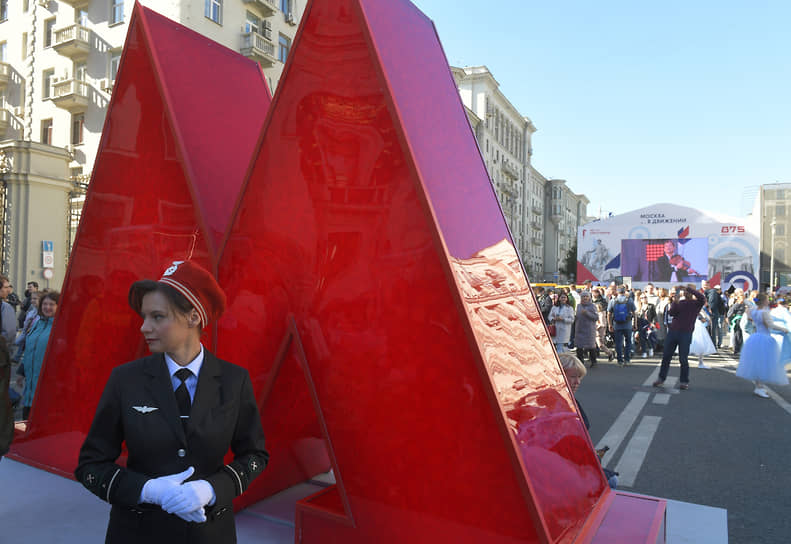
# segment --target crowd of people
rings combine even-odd
[[[679,389],[689,389],[689,355],[696,356],[699,369],[711,369],[704,359],[707,355],[728,351],[740,360],[738,375],[755,383],[754,395],[768,399],[765,383],[788,384],[785,366],[791,359],[791,313],[788,308],[791,301],[791,288],[781,288],[771,298],[755,290],[747,292],[733,286],[724,291],[719,284],[712,286],[704,279],[699,287],[692,284],[656,288],[651,282],[641,289],[613,282],[607,286],[594,285],[588,280],[583,285],[552,288],[536,287],[535,292],[540,311],[558,353],[576,351],[576,358],[594,368],[600,358],[615,359],[620,366],[629,366],[634,357],[646,358],[661,354],[659,375],[653,386],[660,388],[664,386],[673,356],[678,355],[680,368]]]
[[[27,419],[31,409],[48,341],[59,299],[59,292],[48,289],[40,290],[37,282],[29,281],[22,300],[15,293],[12,285],[7,277],[0,275],[0,387],[7,398],[0,399],[0,458],[7,452],[13,435],[14,415],[15,410],[22,419]]]

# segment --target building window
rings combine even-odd
[[[55,18],[51,18],[44,21],[44,47],[46,48],[51,47],[53,40],[54,31],[54,27],[56,20]]]
[[[3,41],[4,42],[0,42],[0,62],[7,62],[7,42]]]
[[[52,144],[53,119],[45,119],[41,121],[41,136],[40,140],[42,144],[52,145]]]
[[[264,34],[262,20],[255,14],[249,11],[246,11],[246,16],[244,28],[245,33],[254,32],[262,35]]]
[[[28,37],[28,33],[23,31],[22,35],[21,46],[21,56],[24,60],[27,56]]]
[[[783,224],[776,224],[775,229],[775,234],[779,236],[784,236],[785,234],[785,225]]]
[[[291,44],[291,40],[287,37],[281,34],[279,37],[279,60],[285,64],[287,58],[290,51]]]
[[[74,145],[78,145],[83,144],[84,124],[84,120],[85,116],[83,112],[72,116],[71,144]]]
[[[6,0],[0,0],[0,21],[4,21],[7,19],[8,11],[8,1]]]
[[[222,0],[205,0],[205,4],[204,15],[213,21],[218,24],[222,24]]]
[[[111,0],[110,5],[111,9],[110,18],[110,25],[121,23],[124,21],[124,4],[123,0]]]
[[[49,69],[42,72],[42,98],[47,99],[51,97],[53,80],[54,76],[54,69]]]
[[[121,50],[110,51],[110,55],[109,76],[111,81],[115,81],[117,77],[117,74],[120,63],[121,55]]]
[[[84,62],[80,63],[75,63],[73,67],[73,78],[78,81],[86,81],[87,73],[87,63]]]
[[[83,26],[88,26],[88,14],[87,10],[83,9],[75,9],[75,22]]]

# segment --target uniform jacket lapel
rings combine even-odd
[[[198,383],[192,405],[187,431],[188,434],[192,431],[194,426],[200,425],[216,406],[220,405],[222,401],[221,388],[221,371],[219,363],[214,355],[204,348],[204,359],[198,379]]]
[[[186,445],[186,439],[172,385],[172,380],[170,376],[164,359],[164,355],[160,353],[150,357],[146,366],[146,372],[149,378],[146,387],[148,392],[154,400],[156,406],[161,410],[161,414],[166,420],[182,444]]]

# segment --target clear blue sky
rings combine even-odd
[[[486,65],[500,84],[501,92],[539,128],[533,139],[533,165],[547,177],[566,179],[572,190],[590,198],[589,215],[611,212],[617,214],[664,201],[732,215],[742,215],[742,196],[748,187],[791,180],[791,1],[666,1],[662,2],[509,0],[487,3],[480,0],[412,0],[435,24],[450,64],[457,66]]]

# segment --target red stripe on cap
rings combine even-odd
[[[186,297],[189,302],[194,306],[198,313],[203,327],[207,325],[208,321],[206,311],[198,298],[185,286],[169,277],[162,277],[159,282],[164,283],[173,287]]]

